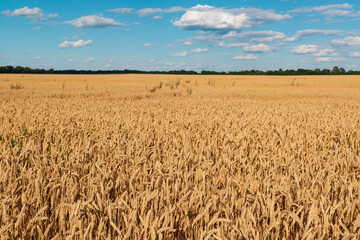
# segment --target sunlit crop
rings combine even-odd
[[[0,75],[0,239],[286,239],[360,239],[360,81],[357,76],[287,77],[130,75]]]

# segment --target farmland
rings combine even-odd
[[[360,78],[355,76],[211,76],[143,75],[18,75],[2,74],[0,78],[0,239],[269,239],[360,239]]]

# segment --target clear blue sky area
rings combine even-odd
[[[0,7],[0,65],[28,66],[33,68],[76,69],[117,69],[168,70],[173,69],[231,71],[250,69],[267,70],[271,69],[324,68],[331,68],[336,65],[349,69],[358,70],[360,57],[360,5],[358,1],[350,0],[345,3],[341,1],[279,0],[269,1],[251,0],[195,1],[191,0],[169,1],[162,0],[148,1],[125,1],[108,0],[104,1],[86,0],[39,0],[35,1],[13,0],[1,0]]]

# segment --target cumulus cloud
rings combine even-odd
[[[316,59],[316,61],[321,62],[328,62],[332,61],[332,58],[330,57],[320,57]]]
[[[329,49],[329,48],[327,49],[321,49],[314,53],[313,52],[313,56],[319,57],[330,56],[336,56],[339,54],[335,53],[335,50],[333,49]]]
[[[252,45],[244,46],[243,49],[244,52],[252,52],[256,53],[265,52],[271,52],[273,49],[273,47],[263,44],[259,44],[255,45]]]
[[[348,36],[350,37],[347,37],[343,39],[336,39],[332,40],[332,44],[338,46],[359,46],[360,44],[360,37],[356,36],[357,37],[352,36]]]
[[[221,47],[230,48],[245,47],[251,45],[248,43],[230,43],[226,45],[224,42],[220,42],[217,46]]]
[[[360,11],[356,11],[352,8],[355,6],[347,3],[343,3],[345,4],[337,4],[327,5],[312,7],[308,7],[298,8],[291,11],[289,12],[298,13],[310,13],[314,12],[325,15],[329,17],[356,17],[360,16]]]
[[[156,13],[160,13],[164,10],[160,8],[146,8],[144,9],[138,10],[137,13],[140,17],[145,17],[151,15],[158,14]]]
[[[220,43],[223,41],[234,41],[242,43],[247,43],[252,42],[254,43],[273,42],[283,41],[288,37],[283,33],[270,30],[268,31],[251,31],[242,33],[242,32],[231,31],[225,34],[211,34],[208,36],[200,36],[190,37],[186,39],[178,40],[184,43],[185,42],[216,42],[221,47],[225,46],[225,43]],[[223,46],[220,45],[223,44]]]
[[[322,36],[334,36],[339,35],[343,32],[339,30],[328,30],[310,29],[306,29],[308,30],[303,30],[297,31],[295,35],[293,37],[287,38],[284,40],[291,42],[303,40],[312,36],[317,36],[315,35]]]
[[[290,12],[299,13],[319,12],[329,11],[330,10],[345,9],[349,9],[353,8],[353,5],[346,3],[344,4],[337,4],[327,5],[312,7],[308,7],[298,8],[290,11]]]
[[[132,8],[118,8],[114,9],[106,10],[108,12],[118,13],[125,14],[130,14],[132,13],[134,9]]]
[[[339,58],[332,58],[334,57],[339,55],[339,54],[335,52],[335,50],[331,48],[319,49],[319,47],[317,45],[313,44],[311,45],[301,45],[295,48],[291,51],[292,53],[301,54],[310,54],[320,60],[316,60],[319,61],[327,61],[324,59],[329,59],[334,60]]]
[[[142,45],[144,46],[142,47],[151,47],[155,45],[151,43],[146,43]]]
[[[360,52],[353,52],[348,55],[351,57],[360,57]]]
[[[57,18],[60,16],[57,14],[48,14],[47,17],[50,18]]]
[[[221,42],[216,46],[228,48],[233,48],[242,47],[242,49],[244,52],[263,53],[268,52],[268,53],[273,51],[274,49],[274,47],[262,43],[258,44],[251,44],[242,42],[240,43],[230,43],[226,45],[225,43]]]
[[[344,58],[340,58],[326,57],[320,57],[315,59],[317,60],[315,61],[320,62],[329,62],[336,61],[340,61],[344,60]]]
[[[207,52],[208,50],[208,48],[197,48],[192,50],[191,49],[191,53],[196,53]]]
[[[188,55],[188,51],[185,51],[183,52],[176,53],[172,56],[180,57],[184,57]]]
[[[301,45],[297,47],[292,50],[291,53],[303,54],[314,53],[318,51],[318,46],[316,45]]]
[[[78,28],[104,28],[112,26],[116,26],[123,25],[125,24],[117,22],[115,20],[110,18],[106,18],[96,15],[91,15],[89,16],[85,16],[69,21],[63,23],[68,24],[70,24]]]
[[[69,58],[68,60],[69,62],[73,62],[77,60],[73,58]]]
[[[172,13],[181,11],[185,11],[186,9],[182,7],[172,7],[167,9],[157,8],[145,8],[137,11],[136,13],[141,17],[145,17],[150,16],[161,13]]]
[[[78,48],[90,45],[92,44],[92,40],[83,40],[81,39],[77,41],[65,41],[58,46],[60,48]]]
[[[234,56],[233,59],[236,60],[257,60],[259,57],[257,55],[251,54],[247,54],[249,55],[244,55]]]
[[[229,9],[222,8],[218,8],[206,5],[197,5],[187,10],[183,16],[178,20],[173,22],[173,25],[177,26],[183,29],[192,30],[214,31],[221,32],[238,31],[246,27],[253,27],[259,25],[265,24],[269,22],[278,21],[291,18],[290,14],[281,15],[283,14],[277,14],[271,10],[265,10],[253,8]]]
[[[45,21],[46,19],[46,17],[42,9],[41,9],[37,7],[32,8],[28,8],[26,5],[25,7],[17,9],[16,9],[13,11],[8,10],[0,12],[3,14],[9,17],[19,16],[27,18],[33,19],[33,21]],[[48,17],[51,18],[55,18],[59,16],[58,14],[48,14],[47,18]]]
[[[92,57],[89,58],[84,60],[85,63],[93,62],[94,60],[94,58]]]

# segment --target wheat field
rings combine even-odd
[[[0,76],[0,239],[360,239],[360,76],[186,76],[164,75],[4,75]]]

